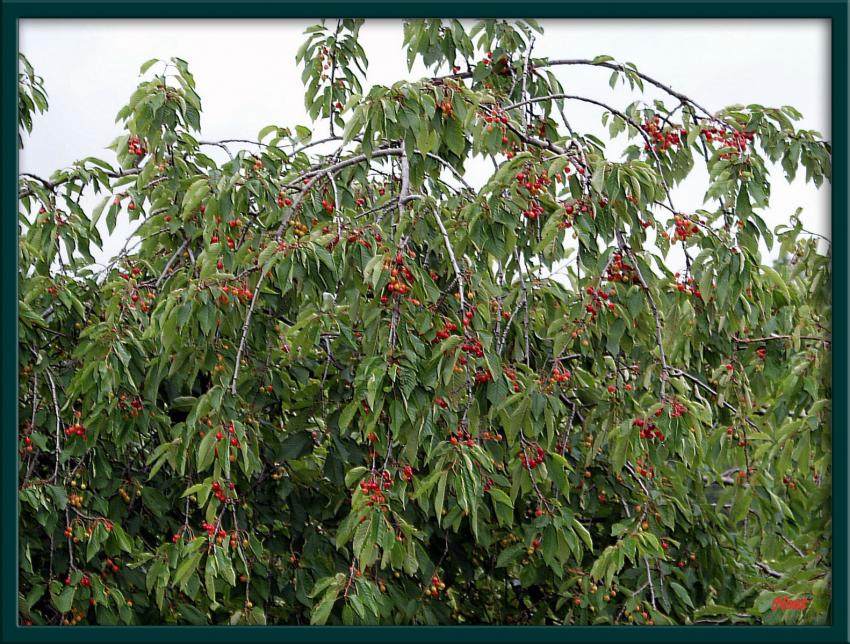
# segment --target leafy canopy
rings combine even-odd
[[[25,623],[152,624],[400,624],[825,623],[830,605],[830,260],[796,214],[774,231],[765,226],[772,163],[819,186],[831,177],[830,146],[815,132],[795,128],[796,110],[741,104],[713,113],[634,67],[604,56],[589,60],[549,60],[533,53],[542,29],[536,22],[410,20],[403,24],[407,65],[422,61],[435,76],[369,87],[357,19],[311,26],[298,55],[312,127],[270,125],[244,148],[199,139],[202,104],[185,60],[145,62],[142,81],[118,116],[123,132],[112,144],[117,163],[89,157],[46,178],[20,178],[20,617]],[[576,65],[647,95],[624,107],[566,92],[560,81]],[[596,106],[612,140],[629,141],[624,155],[613,159],[602,139],[570,129],[570,108],[581,102]],[[24,60],[19,113],[22,130],[47,106],[42,85]],[[694,171],[708,170],[703,209],[678,210],[671,191]],[[96,265],[91,253],[121,220],[135,224],[134,235],[107,266]],[[474,165],[494,168],[479,186],[466,180]],[[805,610],[772,610],[803,595]],[[83,195],[100,194],[96,208],[80,205]]]

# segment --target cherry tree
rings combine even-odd
[[[114,162],[88,157],[47,177],[20,175],[19,394],[20,620],[27,624],[560,624],[825,623],[830,607],[831,525],[830,245],[806,230],[799,211],[773,231],[764,222],[775,163],[791,181],[800,171],[818,187],[831,178],[831,148],[818,133],[798,128],[795,109],[738,104],[714,113],[633,65],[610,58],[555,60],[534,55],[544,30],[533,20],[410,20],[403,22],[406,62],[425,64],[429,77],[369,86],[357,19],[326,21],[308,29],[298,55],[311,127],[272,124],[248,141],[206,141],[200,136],[202,106],[187,62],[175,58],[142,64],[143,79],[119,114]],[[572,93],[564,79],[575,66],[595,69],[601,86],[626,84],[643,98],[624,106]],[[23,133],[47,107],[47,93],[29,63],[22,58],[19,119]],[[124,248],[104,267],[91,256],[121,220],[135,227]],[[696,211],[678,208],[675,188],[693,174],[705,173],[705,203]],[[569,112],[580,103],[596,108],[610,140],[573,129]],[[811,599],[799,610],[772,610],[804,596]],[[489,168],[484,181],[471,185],[472,166]],[[98,195],[97,207],[85,208],[82,195]]]

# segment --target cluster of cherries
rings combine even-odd
[[[246,286],[243,288],[242,284],[230,285],[225,284],[221,289],[221,293],[218,299],[221,305],[227,305],[230,301],[229,295],[244,303],[251,300],[253,297],[253,292]],[[219,270],[223,270],[223,264],[220,259],[217,266]]]
[[[396,267],[390,270],[390,279],[386,288],[389,293],[396,293],[400,295],[405,295],[409,292],[411,288],[410,284],[414,281],[414,277],[408,268],[404,264],[404,259],[403,254],[400,250],[396,255],[395,260]],[[385,304],[383,296],[381,300]]]
[[[565,202],[563,206],[565,214],[565,220],[558,225],[563,229],[571,228],[578,214],[585,214],[592,211],[589,204],[582,200],[579,201],[571,202]],[[600,206],[603,207],[607,204],[607,200],[600,199]],[[569,167],[565,170],[569,173]]]
[[[235,435],[235,428],[232,422],[228,427],[228,432],[231,437],[230,440],[230,444],[234,447],[239,447],[240,445],[238,440]],[[217,441],[223,440],[224,436],[223,432],[218,431],[215,436]]]
[[[331,214],[334,212],[335,206],[334,202],[324,197],[321,202],[322,206],[324,210],[327,214]]]
[[[134,417],[138,415],[138,413],[143,407],[143,403],[139,398],[135,397],[129,401],[131,413]],[[124,391],[119,395],[118,406],[121,411],[127,410],[127,404],[128,396]]]
[[[484,369],[486,370],[477,371],[474,376],[474,382],[477,384],[482,384],[490,382],[493,380],[492,374],[488,370]]]
[[[484,353],[482,343],[477,338],[473,337],[461,345],[461,350],[466,353],[478,358],[484,358]]]
[[[535,178],[530,171],[520,171],[515,177],[518,187],[518,191],[525,190],[528,195],[533,198],[541,191],[551,184],[551,179],[545,170]]]
[[[563,370],[556,366],[552,370],[550,378],[550,383],[561,383],[568,382],[571,377],[570,371],[565,369]]]
[[[508,144],[507,131],[507,125],[509,121],[508,115],[500,105],[495,105],[489,112],[482,110],[479,114],[484,122],[487,124],[487,131],[491,133],[494,124],[499,127],[502,133],[502,144]]]
[[[55,222],[59,227],[63,226],[67,220],[62,217],[63,211],[56,209],[54,215]],[[47,209],[43,206],[39,208],[38,215],[44,215],[48,213]],[[44,216],[41,220],[41,224],[46,224],[50,223],[50,219]]]
[[[516,371],[504,365],[502,369],[504,374],[512,384],[514,392],[518,393],[520,390],[520,386],[517,379],[517,375]]]
[[[446,586],[444,582],[440,578],[438,575],[434,575],[431,580],[431,584],[428,590],[429,594],[434,598],[438,597],[440,592],[445,590]]]
[[[702,295],[700,290],[697,286],[693,277],[681,277],[680,273],[676,272],[673,276],[677,279],[676,287],[679,292],[688,293],[699,299],[702,299]]]
[[[462,322],[463,327],[469,327],[472,323],[474,316],[475,312],[474,308],[470,308],[464,313],[464,318]]]
[[[140,310],[145,313],[149,310],[149,305],[143,298],[140,303],[141,293],[138,289],[133,289],[130,296],[131,302],[129,306],[130,309],[134,309],[138,303],[138,305]],[[147,300],[155,300],[155,293],[152,291],[147,291],[146,294]]]
[[[86,429],[83,425],[78,422],[74,423],[65,429],[65,434],[68,436],[77,436],[85,438],[86,433]]]
[[[452,322],[445,322],[443,328],[437,332],[436,337],[434,341],[435,343],[449,338],[452,332],[458,329],[457,325]]]
[[[534,123],[529,122],[526,127],[526,131],[537,135],[542,138],[546,138],[546,123],[544,119],[537,118]]]
[[[291,219],[289,225],[292,226],[294,235],[299,238],[303,237],[309,234],[309,229],[305,224],[301,222],[296,219]],[[279,250],[286,250],[286,245],[279,244]]]
[[[129,280],[131,276],[136,277],[141,276],[141,270],[138,266],[134,266],[129,268],[129,273],[119,273],[119,277],[125,280]]]
[[[367,249],[371,249],[371,245],[363,236],[363,232],[360,230],[353,230],[346,238],[347,243],[357,243]],[[330,226],[324,226],[322,229],[322,234],[327,234],[331,232]],[[383,237],[379,234],[375,234],[374,237],[376,242],[380,242]],[[339,236],[337,235],[332,243],[334,245],[338,244]]]
[[[535,468],[539,465],[543,463],[545,453],[542,447],[538,445],[530,447],[530,450],[533,455],[530,459],[527,453],[524,445],[519,454],[519,459],[523,467],[530,470]]]
[[[735,130],[721,130],[717,128],[702,128],[701,134],[707,142],[717,142],[724,146],[732,147],[739,153],[744,151],[749,143],[754,140],[754,133]],[[731,157],[730,153],[720,154],[720,158],[727,159]]]
[[[525,218],[532,220],[536,220],[539,216],[543,214],[544,210],[542,206],[538,202],[534,201],[529,206],[526,210],[522,213]]]
[[[227,245],[230,250],[234,250],[236,242],[231,236],[227,236]],[[212,244],[216,244],[220,242],[220,238],[217,232],[214,232],[211,237],[210,242]]]
[[[615,291],[607,292],[601,289],[596,290],[591,286],[586,287],[586,293],[592,298],[590,303],[585,306],[586,311],[590,314],[592,318],[607,305],[608,310],[614,311],[616,305],[608,299],[613,295],[615,295]]]
[[[759,359],[764,360],[766,356],[767,352],[767,348],[763,346],[762,346],[758,348],[756,352]]]
[[[224,529],[220,528],[216,531],[216,526],[213,524],[206,521],[203,521],[201,525],[202,529],[207,532],[209,538],[217,537],[219,539],[223,540],[227,534]],[[176,539],[180,539],[178,535],[175,535]]]
[[[182,533],[186,526],[183,526],[173,535],[171,540],[174,545],[181,539]],[[205,530],[208,524],[205,522],[201,525]],[[212,536],[211,534],[210,532],[210,536]],[[208,531],[209,534],[209,530]]]
[[[641,418],[636,418],[632,424],[633,426],[639,428],[639,436],[641,439],[650,440],[654,438],[663,442],[665,438],[664,433],[659,430],[654,423]]]
[[[453,106],[451,101],[449,97],[445,96],[443,100],[438,104],[438,107],[442,113],[443,117],[447,118],[451,118],[453,115]]]
[[[128,138],[128,152],[133,155],[138,156],[144,156],[147,151],[142,145],[140,137],[135,135]]]
[[[636,458],[637,469],[637,473],[641,476],[647,478],[654,478],[655,474],[654,466],[649,465],[645,466],[642,458]]]
[[[670,410],[669,414],[671,418],[677,418],[682,416],[687,411],[687,407],[685,405],[674,399],[675,400],[670,401]],[[660,416],[663,412],[663,407],[656,411],[656,417]]]
[[[227,503],[227,497],[221,485],[218,481],[214,481],[211,485],[212,490],[215,497],[222,503]],[[230,482],[229,486],[232,491],[235,487],[234,484]]]
[[[475,440],[464,427],[459,427],[457,433],[450,436],[449,441],[453,446],[464,445],[471,447],[475,445]]]
[[[403,480],[408,481],[412,480],[414,472],[412,466],[408,465],[404,465],[402,468],[402,472],[401,477]]]
[[[109,572],[118,573],[120,569],[120,563],[115,561],[108,557],[105,561],[101,575],[101,579],[105,579]]]
[[[675,241],[685,241],[692,236],[699,233],[699,226],[694,222],[677,214],[674,218],[674,232],[671,238]]]
[[[283,208],[284,206],[288,207],[292,205],[292,200],[281,191],[278,198],[277,202],[279,207]]]
[[[641,128],[652,141],[652,145],[656,152],[663,152],[673,146],[677,146],[681,144],[683,138],[687,136],[687,131],[683,129],[677,131],[673,128],[664,128],[660,126],[660,117],[656,115],[653,119],[640,126]],[[644,148],[647,152],[650,148],[650,144],[647,143]]]
[[[612,261],[606,272],[606,279],[611,282],[616,282],[638,284],[640,280],[634,267],[623,261],[622,255],[619,252],[614,254]]]
[[[384,471],[381,479],[381,483],[375,480],[365,481],[360,482],[361,493],[370,498],[367,502],[367,507],[373,507],[377,504],[379,507],[385,505],[386,501],[381,489],[387,489],[392,486],[392,479],[388,472]],[[361,522],[365,521],[365,517],[361,517]]]
[[[796,489],[797,486],[794,480],[790,477],[786,475],[787,476],[783,476],[782,483],[790,489]]]

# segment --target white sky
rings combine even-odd
[[[35,117],[34,130],[19,158],[20,171],[48,176],[56,169],[92,154],[113,162],[114,156],[105,148],[120,132],[115,116],[137,86],[139,65],[150,58],[181,57],[188,62],[203,103],[202,138],[206,140],[237,138],[253,139],[265,125],[310,125],[304,108],[300,68],[295,65],[295,53],[311,20],[29,20],[19,23],[19,47],[45,81],[50,104],[48,113]],[[633,62],[642,71],[689,96],[711,111],[736,103],[758,103],[768,106],[794,105],[804,116],[798,127],[817,130],[830,139],[830,32],[828,20],[610,20],[541,20],[546,32],[535,42],[535,55],[557,58],[592,58],[605,53],[622,62]],[[360,39],[370,61],[366,86],[427,75],[420,65],[408,73],[402,49],[402,29],[400,20],[366,20]],[[804,226],[829,237],[830,190],[804,184],[801,177],[789,186],[780,171],[774,172],[771,208],[763,215],[771,228],[786,221],[798,206],[803,208]],[[621,86],[610,90],[607,70],[571,66],[555,68],[567,92],[591,97],[620,108],[639,97]],[[568,101],[567,116],[576,131],[604,135],[598,107]],[[691,211],[701,207],[706,177],[696,175],[673,193],[678,210]],[[94,255],[101,262],[120,250],[131,228],[119,219],[119,227],[105,243],[104,251]],[[470,183],[478,183],[491,166],[469,165]],[[616,158],[626,143],[622,136],[610,147]],[[647,91],[646,98],[663,98],[670,108],[676,105],[660,93]]]

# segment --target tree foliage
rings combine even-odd
[[[20,402],[20,620],[37,624],[416,624],[825,623],[830,609],[831,523],[830,440],[830,259],[796,214],[774,231],[765,225],[772,162],[819,185],[830,178],[830,146],[815,132],[798,129],[795,109],[736,104],[714,114],[631,65],[610,59],[552,60],[535,56],[536,22],[408,20],[404,25],[405,59],[423,62],[435,76],[369,87],[357,19],[313,26],[298,54],[312,126],[269,126],[245,149],[199,139],[202,103],[185,60],[145,62],[138,88],[117,116],[123,132],[111,143],[116,162],[88,157],[47,177],[20,176]],[[642,97],[625,107],[566,92],[560,79],[573,65],[593,68],[613,86],[625,82]],[[603,140],[570,128],[570,107],[581,101],[596,106],[613,142],[629,141],[623,157],[612,156]],[[26,62],[20,93],[20,125],[27,131],[47,98]],[[108,266],[96,265],[91,251],[125,219],[135,232]],[[673,189],[693,173],[706,173],[704,208],[678,210]],[[774,610],[776,599],[809,598],[805,610]],[[494,167],[482,185],[469,186],[469,167]],[[98,195],[97,207],[84,207],[83,195]]]

